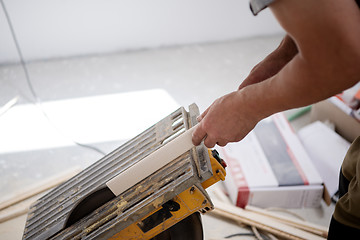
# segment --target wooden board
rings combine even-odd
[[[325,227],[315,224],[309,222],[303,221],[288,217],[278,214],[264,210],[263,209],[252,206],[246,206],[245,209],[254,212],[261,214],[261,215],[270,217],[275,219],[285,224],[313,233],[326,238],[328,234],[328,229]]]
[[[319,236],[305,231],[285,224],[272,218],[253,212],[247,211],[243,209],[236,207],[232,205],[217,201],[213,201],[215,206],[215,213],[225,217],[227,217],[236,221],[239,221],[247,225],[254,226],[260,229],[271,233],[278,236],[288,239],[305,239],[324,240],[325,238]]]
[[[16,194],[12,197],[0,203],[0,210],[2,210],[13,205],[22,201],[54,187],[67,180],[75,175],[81,171],[81,168],[78,166],[75,167],[70,169],[65,172],[59,174],[43,181],[43,182],[35,185],[24,191],[20,192]]]

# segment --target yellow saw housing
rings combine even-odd
[[[176,196],[172,201],[175,202],[178,209],[169,213],[172,215],[165,219],[157,219],[164,214],[159,211],[164,211],[162,206],[158,208],[143,218],[111,237],[112,240],[118,240],[122,239],[127,240],[150,239],[162,232],[194,213],[205,209],[209,210],[212,209],[212,205],[205,193],[201,189],[196,186],[192,186]],[[221,163],[222,159],[214,156],[212,150],[208,149],[213,176],[201,183],[202,187],[205,189],[221,180],[225,180],[226,172],[225,167]],[[155,226],[151,227],[153,225],[157,225]]]

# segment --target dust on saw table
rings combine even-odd
[[[204,213],[212,209],[213,205],[205,189],[216,182],[225,178],[225,165],[216,152],[208,149],[203,145],[194,147],[150,175],[116,197],[106,186],[106,182],[117,176],[184,132],[195,125],[199,111],[196,105],[191,104],[188,112],[182,107],[101,159],[66,182],[60,185],[31,205],[22,239],[167,239],[203,239],[201,220],[199,212]]]

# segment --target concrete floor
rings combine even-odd
[[[186,106],[195,101],[202,110],[216,98],[235,89],[247,75],[253,66],[261,60],[279,44],[281,36],[274,37],[258,38],[220,43],[173,47],[130,52],[115,53],[111,55],[103,55],[65,59],[31,62],[28,66],[34,88],[39,96],[44,101],[55,100],[89,96],[145,90],[159,88],[164,89],[181,105]],[[2,83],[0,101],[0,107],[16,95],[20,95],[20,103],[28,102],[33,99],[30,92],[22,71],[18,65],[0,67],[0,78]]]
[[[247,75],[253,66],[261,60],[279,44],[282,36],[272,36],[219,43],[185,46],[129,52],[116,53],[109,55],[104,55],[31,62],[28,67],[34,89],[43,102],[93,96],[158,89],[166,91],[177,104],[186,107],[194,101],[202,111],[217,98],[236,89],[241,82]],[[85,167],[99,159],[101,155],[91,150],[82,148],[73,144],[56,148],[28,151],[0,153],[0,196],[0,200],[12,195],[16,191],[23,189],[45,178],[75,165]],[[16,96],[20,97],[17,104],[32,103],[34,99],[30,91],[22,70],[18,65],[0,66],[0,107]],[[206,239],[218,239],[230,234],[240,231],[247,231],[231,223],[209,216],[204,216],[203,221]],[[294,209],[294,211],[308,220],[326,226],[328,225],[334,206],[327,207],[322,203],[321,207],[316,209]],[[10,221],[0,224],[0,239],[21,239],[26,216],[21,216]],[[126,139],[120,139],[92,143],[105,152],[109,152],[121,144]],[[306,116],[295,123],[302,126],[309,120]],[[16,135],[21,138],[21,133],[17,132]],[[139,107],[138,112],[144,110]],[[142,99],[145,103],[148,99]],[[123,117],[132,118],[127,115]]]

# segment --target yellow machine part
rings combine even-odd
[[[194,185],[176,196],[172,201],[177,203],[179,210],[171,212],[167,219],[166,219],[160,223],[154,223],[153,219],[156,219],[156,213],[163,217],[165,213],[159,213],[163,209],[161,206],[143,218],[111,237],[112,240],[129,240],[150,239],[169,228],[178,222],[196,212],[206,208],[211,209],[211,204],[206,200],[207,198],[199,188]],[[203,188],[207,188],[220,180],[225,180],[226,172],[224,168],[214,157],[210,149],[208,151],[213,172],[213,176],[202,183]],[[146,226],[146,222],[151,222],[153,226]]]
[[[225,180],[226,172],[224,168],[219,162],[220,161],[216,160],[212,153],[211,149],[208,149],[208,151],[210,158],[211,165],[213,172],[213,176],[207,180],[202,183],[203,188],[205,189],[212,185],[221,180],[223,181]]]

